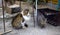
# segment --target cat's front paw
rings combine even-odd
[[[24,29],[28,28],[24,26],[25,27],[21,27]]]

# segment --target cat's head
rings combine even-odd
[[[27,15],[29,13],[29,9],[25,9],[23,12],[23,15]]]

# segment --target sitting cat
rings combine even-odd
[[[39,13],[38,18],[38,25],[42,28],[44,28],[46,25],[47,21],[43,14]]]
[[[17,29],[24,28],[28,27],[28,26],[25,21],[22,15],[22,14],[19,13],[19,14],[14,17],[12,22],[12,26]]]

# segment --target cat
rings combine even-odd
[[[47,21],[47,20],[44,16],[44,15],[39,12],[38,19],[37,17],[38,21],[38,25],[42,28],[45,28]]]
[[[21,13],[20,13],[14,17],[12,22],[12,26],[17,29],[24,28],[28,27],[28,26],[25,21]]]

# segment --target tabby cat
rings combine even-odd
[[[23,18],[22,14],[19,13],[18,15],[14,17],[12,22],[12,26],[17,29],[28,27],[28,26],[25,22],[24,18]]]

